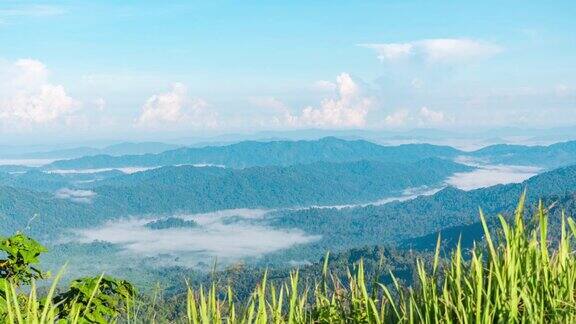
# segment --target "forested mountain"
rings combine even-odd
[[[428,159],[406,164],[365,161],[342,163],[317,162],[312,164],[284,167],[271,166],[240,169],[227,169],[215,167],[195,167],[191,166],[167,167],[126,175],[113,171],[91,174],[49,174],[38,171],[31,171],[21,174],[0,174],[0,184],[4,185],[0,199],[1,214],[7,221],[0,225],[2,232],[6,233],[24,228],[31,217],[36,214],[42,216],[35,219],[30,231],[50,234],[61,226],[71,228],[85,227],[101,223],[106,220],[131,215],[154,213],[199,212],[236,208],[267,208],[356,203],[373,201],[390,195],[397,195],[407,188],[425,186],[436,186],[453,173],[467,171],[470,167],[441,159]],[[81,182],[84,177],[100,177],[104,180],[88,183],[82,190],[72,189],[59,190],[72,180]],[[39,193],[40,189],[51,193]]]
[[[429,248],[439,232],[447,231],[452,238],[457,237],[461,234],[466,241],[470,242],[482,234],[478,227],[479,218],[478,209],[482,208],[489,220],[494,219],[497,213],[511,213],[523,191],[527,188],[528,198],[528,205],[533,205],[541,198],[557,196],[569,196],[576,191],[576,165],[540,174],[520,184],[501,185],[469,191],[465,191],[450,187],[430,196],[423,196],[409,201],[390,203],[385,205],[338,209],[311,209],[279,212],[276,217],[266,220],[273,226],[283,228],[299,228],[307,232],[322,235],[322,239],[310,245],[295,248],[283,254],[316,256],[326,249],[336,250],[368,244],[391,244],[400,243],[416,247],[421,245]],[[427,243],[414,241],[421,236]]]
[[[434,159],[427,159],[405,164],[370,161],[361,161],[345,163],[315,162],[316,163],[283,167],[274,166],[239,169],[230,169],[214,167],[195,167],[191,166],[165,167],[109,179],[95,183],[92,189],[97,194],[94,201],[94,206],[117,206],[126,213],[163,213],[183,211],[194,212],[214,211],[218,209],[296,207],[306,207],[312,205],[328,205],[370,202],[388,196],[401,194],[407,188],[427,186],[439,186],[447,177],[456,172],[470,171],[470,167],[446,160]]]
[[[433,254],[426,252],[403,250],[387,246],[366,246],[358,248],[354,248],[337,253],[330,253],[328,260],[331,278],[339,281],[344,285],[348,284],[349,275],[357,272],[359,263],[363,262],[367,282],[377,281],[388,286],[393,284],[391,272],[399,282],[411,284],[416,277],[416,261],[420,259],[428,268],[433,262]],[[150,269],[150,275],[156,278],[167,285],[166,293],[170,295],[183,294],[186,281],[194,286],[205,285],[215,278],[224,286],[232,282],[238,299],[242,300],[252,293],[252,289],[261,279],[266,270],[268,280],[273,284],[279,284],[285,282],[289,279],[293,269],[289,268],[270,268],[268,269],[239,263],[214,273],[202,273],[193,271],[189,269],[177,267],[157,269]],[[298,270],[302,285],[312,286],[323,281],[323,267],[326,255],[305,264],[293,264]]]
[[[483,159],[492,164],[525,165],[531,165],[545,167],[551,169],[576,163],[576,141],[558,143],[547,146],[534,146],[508,145],[504,144],[489,146],[471,153],[472,156]]]
[[[320,161],[331,162],[346,162],[364,160],[370,160],[403,163],[412,162],[430,157],[445,158],[453,158],[461,152],[451,147],[425,144],[414,144],[395,146],[382,146],[362,140],[348,141],[330,137],[312,141],[273,141],[269,142],[247,141],[225,146],[212,146],[200,148],[183,148],[156,154],[114,156],[100,155],[69,160],[57,161],[45,167],[51,169],[69,169],[123,167],[135,166],[144,167],[150,167],[187,164],[205,164],[223,166],[233,168],[241,168],[253,166],[264,166],[277,165],[282,166],[311,163]]]
[[[137,219],[142,225],[130,227],[130,231],[142,230],[155,239],[169,231],[196,231],[205,235],[215,228],[259,229],[255,232],[301,233],[305,240],[246,257],[246,261],[255,266],[285,266],[291,262],[305,264],[311,260],[316,260],[328,250],[337,252],[369,245],[395,245],[423,250],[432,248],[440,231],[448,246],[455,244],[462,234],[463,245],[468,246],[483,235],[479,227],[478,207],[483,208],[492,223],[497,212],[511,212],[524,189],[528,189],[530,206],[543,196],[547,204],[558,200],[557,206],[566,206],[575,210],[571,194],[576,191],[576,166],[565,167],[540,174],[520,184],[501,185],[469,191],[448,187],[433,195],[402,202],[394,202],[383,205],[363,205],[387,197],[401,195],[407,188],[438,187],[453,173],[473,171],[472,167],[452,162],[461,152],[455,149],[429,145],[409,145],[386,147],[363,141],[346,141],[333,138],[326,138],[321,140],[292,142],[245,142],[222,147],[186,148],[155,154],[114,157],[98,156],[54,163],[50,168],[81,167],[97,168],[127,166],[142,166],[139,161],[154,166],[167,164],[167,166],[130,174],[114,171],[95,173],[51,173],[46,169],[6,167],[0,175],[0,234],[10,234],[19,229],[51,243],[85,229],[113,228],[127,219]],[[271,211],[255,218],[228,217],[212,227],[182,215],[239,208],[257,208]],[[126,261],[120,255],[110,256],[101,241],[72,241],[61,246],[73,256],[89,251],[104,264],[110,260],[121,263]],[[493,146],[470,154],[476,158],[485,159],[525,153],[526,147]],[[193,264],[173,260],[181,256],[182,260],[191,257],[169,252],[140,259],[133,254],[131,258],[147,264]],[[551,154],[559,165],[571,160],[569,143],[543,148],[539,154]],[[122,242],[111,244],[110,251],[122,251],[127,245]],[[550,227],[557,228],[557,213],[555,208]],[[193,166],[188,164],[215,164],[228,166]]]
[[[424,236],[409,239],[402,241],[399,245],[403,248],[432,251],[436,246],[438,235],[441,235],[442,243],[443,248],[449,251],[457,245],[459,241],[464,248],[471,248],[474,242],[480,242],[483,238],[484,234],[480,220],[470,224],[448,227]],[[576,217],[576,193],[573,191],[553,190],[554,194],[540,197],[543,204],[549,213],[548,218],[548,236],[551,241],[555,241],[559,239],[563,214],[566,217]],[[530,226],[537,221],[533,216],[538,203],[534,195],[532,198],[532,204],[526,206],[524,221]],[[508,211],[504,216],[511,222],[512,209],[515,205],[511,203],[504,209]],[[489,221],[489,225],[493,228],[499,228],[499,224],[494,217]],[[532,183],[531,188],[538,188],[537,183]]]
[[[175,149],[181,146],[177,145],[169,144],[158,142],[140,142],[136,143],[126,142],[110,145],[102,148],[88,147],[87,146],[71,148],[52,150],[19,153],[13,154],[4,154],[0,155],[2,158],[19,159],[68,159],[104,154],[112,156],[116,156],[132,154],[153,154]]]
[[[69,226],[80,225],[89,226],[96,219],[94,210],[83,204],[75,203],[65,200],[55,198],[53,194],[43,193],[11,187],[0,186],[0,235],[9,235],[18,230],[33,234],[43,239],[52,238],[55,233],[60,233]]]
[[[53,192],[66,187],[80,187],[87,186],[90,182],[97,181],[118,176],[125,174],[117,170],[113,170],[90,173],[63,173],[63,174],[43,172],[35,168],[30,168],[15,172],[14,170],[21,170],[14,168],[10,169],[6,168],[10,172],[4,172],[0,171],[0,185],[46,192]]]
[[[282,166],[311,163],[320,161],[331,162],[346,162],[362,160],[368,160],[405,163],[432,157],[452,159],[458,156],[469,156],[491,164],[525,165],[542,167],[550,169],[576,163],[576,141],[559,143],[548,146],[494,145],[472,152],[464,152],[451,147],[426,144],[409,144],[397,146],[383,146],[362,140],[344,140],[332,137],[327,137],[319,140],[303,141],[272,141],[266,142],[246,141],[229,145],[194,148],[181,148],[154,154],[142,154],[153,150],[144,148],[145,143],[139,144],[125,144],[120,148],[110,147],[96,155],[91,154],[78,158],[56,161],[44,167],[48,169],[88,169],[134,167],[152,167],[187,164],[213,165],[234,168],[242,168],[254,166],[268,166],[275,165]],[[134,154],[118,155],[127,151],[134,151]],[[124,147],[134,145],[134,148]]]

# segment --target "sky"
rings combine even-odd
[[[510,1],[94,1],[56,1],[0,1],[0,130],[1,142],[112,138],[147,139],[277,130],[334,129],[401,130],[419,128],[458,130],[484,129],[498,127],[576,127],[576,1]]]

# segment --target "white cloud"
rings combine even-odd
[[[423,107],[418,110],[412,110],[404,109],[393,112],[385,117],[384,121],[384,125],[391,127],[403,127],[415,122],[419,126],[440,126],[452,123],[454,122],[454,118],[441,111],[432,110],[427,107]]]
[[[96,194],[95,192],[88,190],[78,190],[66,188],[63,188],[56,191],[55,196],[56,198],[69,200],[74,202],[83,203],[91,203]]]
[[[266,96],[262,97],[252,97],[247,100],[253,105],[260,108],[268,108],[284,112],[288,110],[290,110],[289,109],[286,104],[274,97],[269,96]]]
[[[285,117],[287,123],[294,126],[333,127],[363,127],[366,123],[366,117],[369,111],[374,106],[374,98],[367,95],[365,89],[347,73],[341,73],[336,80],[335,96],[330,98],[323,99],[318,107],[310,106],[303,109],[300,115],[295,116],[290,114]]]
[[[337,89],[337,85],[333,82],[325,80],[320,80],[318,81],[317,81],[313,84],[313,88],[316,90],[323,91],[334,91]]]
[[[172,215],[178,218],[195,221],[199,226],[191,228],[177,228],[153,230],[146,227],[147,223],[161,218],[143,218],[123,219],[109,222],[97,228],[79,230],[75,239],[81,242],[106,241],[123,246],[128,252],[144,256],[153,256],[167,253],[177,255],[182,259],[187,260],[189,265],[212,260],[216,256],[219,262],[226,263],[244,258],[256,257],[300,244],[305,244],[318,240],[319,236],[307,234],[297,229],[276,229],[250,222],[250,220],[266,217],[267,211],[259,210],[226,210],[203,214],[183,215]],[[233,222],[227,222],[231,217],[237,220]]]
[[[377,52],[377,57],[381,62],[388,61],[395,61],[409,57],[412,53],[414,45],[410,43],[385,43],[383,44],[360,44],[360,46],[372,49]]]
[[[410,113],[406,110],[400,110],[386,116],[384,121],[387,126],[394,127],[400,127],[405,125],[410,118]]]
[[[422,107],[419,112],[420,124],[423,125],[438,125],[446,123],[451,121],[451,118],[449,118],[441,111],[435,111],[430,109],[426,107]]]
[[[95,105],[97,110],[101,112],[105,110],[106,106],[106,102],[105,99],[101,98],[97,98],[94,102]]]
[[[50,83],[48,79],[48,70],[42,62],[31,59],[20,59],[0,71],[2,82],[0,105],[0,122],[8,128],[28,127],[32,125],[47,124],[66,119],[80,106],[80,102],[69,96],[63,86]]]
[[[542,170],[536,167],[532,167],[508,165],[486,165],[467,157],[463,156],[456,159],[456,162],[469,165],[476,167],[476,169],[470,172],[456,173],[447,179],[446,183],[463,190],[470,190],[497,185],[497,184],[520,183],[536,175]]]
[[[458,63],[467,62],[490,57],[497,54],[503,50],[500,46],[487,42],[476,40],[460,38],[440,38],[438,39],[426,39],[412,42],[400,43],[383,43],[361,44],[359,46],[369,48],[376,51],[378,59],[382,61],[392,62],[400,60],[409,59],[423,60],[429,63]]]
[[[187,90],[186,86],[180,83],[175,83],[170,91],[152,96],[146,101],[139,116],[136,120],[136,125],[143,127],[160,127],[168,125],[175,125],[208,128],[216,126],[215,114],[207,110],[208,104],[205,100],[198,98],[192,98],[188,96]]]

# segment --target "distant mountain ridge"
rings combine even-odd
[[[533,166],[551,169],[576,163],[576,141],[558,143],[547,146],[530,146],[499,144],[490,146],[471,152],[465,152],[449,146],[441,146],[429,144],[406,144],[395,146],[384,146],[364,140],[345,140],[333,137],[327,137],[317,140],[288,141],[284,140],[270,141],[247,141],[221,146],[187,147],[169,150],[158,153],[118,155],[100,154],[65,160],[56,161],[46,166],[45,169],[88,169],[134,167],[153,167],[188,164],[199,164],[216,165],[234,168],[275,165],[282,166],[311,163],[320,161],[333,162],[346,162],[362,160],[370,160],[405,163],[432,157],[450,159],[462,156],[472,157],[488,164],[499,164]]]
[[[474,157],[484,159],[487,163],[497,164],[520,165],[533,165],[545,167],[551,169],[576,163],[576,141],[569,141],[554,144],[547,146],[527,146],[502,144],[489,146],[470,153],[469,155]]]
[[[239,208],[268,208],[342,204],[373,201],[391,195],[401,194],[404,188],[439,185],[452,173],[468,171],[473,168],[447,160],[430,158],[412,163],[389,163],[374,161],[360,161],[344,163],[318,162],[304,165],[255,167],[240,169],[230,169],[215,167],[169,166],[131,174],[115,176],[87,185],[80,190],[71,189],[59,198],[53,194],[32,191],[34,185],[57,189],[65,178],[60,174],[46,174],[36,171],[16,177],[0,178],[0,183],[21,187],[0,187],[6,195],[0,195],[0,216],[10,221],[0,223],[0,232],[8,232],[24,228],[32,214],[42,215],[33,222],[33,230],[49,234],[49,229],[58,228],[92,226],[114,218],[146,214],[163,214],[203,212]],[[71,196],[76,192],[80,194],[89,194],[89,198],[76,203]],[[71,216],[69,210],[75,210]]]
[[[110,145],[103,148],[98,148],[85,146],[72,148],[23,153],[13,154],[4,154],[0,157],[7,159],[70,159],[89,156],[107,154],[105,155],[116,156],[131,154],[153,154],[175,149],[183,146],[158,142],[124,142],[121,143]]]
[[[195,212],[213,211],[219,209],[250,208],[303,207],[313,205],[330,205],[371,202],[392,195],[401,195],[406,188],[429,186],[440,186],[445,179],[456,172],[472,171],[471,167],[440,159],[431,158],[411,163],[400,163],[372,161],[359,161],[343,163],[321,162],[283,167],[279,166],[253,167],[242,169],[233,169],[213,167],[170,166],[108,179],[95,183],[91,189],[97,193],[94,205],[121,206],[129,213],[166,213],[182,211]]]
[[[331,162],[348,162],[362,160],[370,160],[405,163],[432,157],[441,158],[453,158],[461,152],[448,146],[438,146],[427,144],[409,144],[397,146],[383,146],[362,140],[348,141],[332,137],[327,137],[319,140],[309,141],[273,141],[269,142],[247,141],[224,146],[211,146],[199,148],[183,148],[155,154],[114,156],[101,155],[57,161],[45,167],[49,169],[106,168],[128,167],[132,166],[147,167],[188,164],[202,164],[221,165],[233,168],[276,165],[281,166],[312,163],[320,161]]]
[[[479,207],[484,211],[489,221],[495,220],[497,213],[512,214],[521,195],[526,188],[528,194],[527,205],[532,206],[541,198],[548,198],[554,196],[573,196],[576,191],[576,166],[570,166],[543,173],[518,184],[499,185],[470,191],[465,191],[450,187],[446,188],[431,196],[423,196],[404,202],[395,202],[379,206],[370,206],[340,209],[310,209],[298,211],[283,212],[269,221],[269,225],[281,228],[297,228],[316,235],[322,235],[323,239],[312,246],[300,248],[299,252],[307,257],[316,257],[326,249],[337,251],[341,248],[359,247],[368,244],[400,244],[411,247],[428,248],[440,232],[447,233],[453,243],[458,241],[460,234],[463,238],[463,243],[470,243],[484,233],[479,228]],[[558,224],[558,213],[555,220],[552,224]]]

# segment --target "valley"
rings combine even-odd
[[[89,275],[103,271],[115,274],[132,273],[131,278],[152,273],[159,268],[186,268],[192,271],[209,271],[215,261],[223,268],[241,262],[256,267],[289,268],[294,265],[315,263],[326,251],[338,253],[367,246],[417,247],[425,252],[440,232],[450,233],[445,239],[454,243],[454,237],[464,234],[468,243],[481,239],[476,210],[481,206],[491,217],[500,212],[510,212],[517,198],[526,187],[533,203],[536,198],[557,196],[576,189],[576,175],[571,167],[554,170],[535,161],[521,165],[486,164],[487,149],[466,153],[447,147],[413,145],[393,147],[384,147],[364,141],[351,141],[330,138],[314,141],[257,143],[251,142],[181,151],[109,158],[94,157],[102,162],[93,162],[91,157],[53,162],[39,167],[5,166],[0,181],[2,214],[5,220],[0,228],[5,235],[20,229],[45,239],[51,251],[46,257],[46,266],[54,271],[66,261],[72,274]],[[507,148],[497,148],[492,154],[511,154]],[[174,162],[203,162],[199,164],[159,165]],[[89,268],[82,267],[87,253],[92,261]],[[54,169],[53,166],[64,167],[87,167],[83,169]],[[254,154],[238,154],[237,146]],[[274,150],[284,152],[283,158],[273,155]],[[140,161],[137,167],[124,161]],[[229,164],[215,166],[210,163]]]

